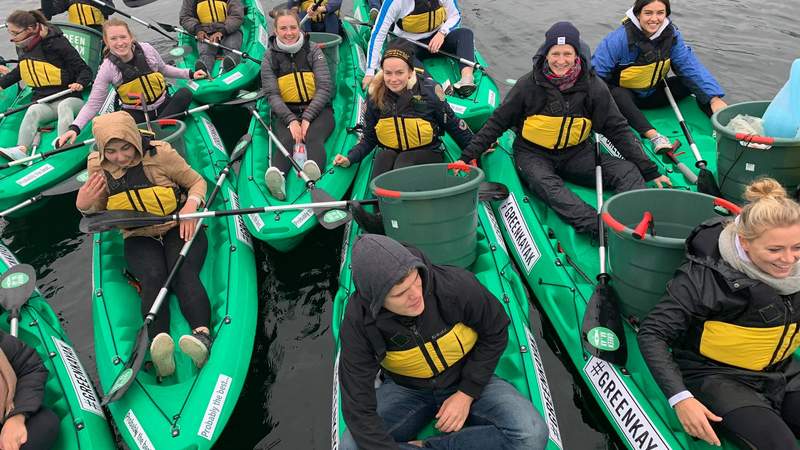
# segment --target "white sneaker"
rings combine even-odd
[[[320,169],[315,161],[311,160],[307,160],[304,165],[302,170],[311,181],[317,181],[321,177],[321,173]]]
[[[671,149],[672,145],[669,140],[669,139],[659,133],[654,137],[649,139],[653,146],[655,152],[657,153],[663,149]]]
[[[172,375],[175,371],[174,350],[174,342],[170,335],[166,333],[159,333],[153,340],[150,346],[150,354],[158,376],[165,377]]]
[[[16,160],[24,158],[28,156],[27,151],[27,147],[23,145],[12,147],[0,147],[0,151],[4,156],[10,160]]]
[[[286,199],[285,180],[283,173],[277,167],[270,167],[265,174],[265,180],[268,188],[273,197],[282,201]]]

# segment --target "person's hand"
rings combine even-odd
[[[291,134],[296,143],[300,143],[303,142],[303,138],[304,134],[300,122],[296,120],[290,122],[288,127]]]
[[[670,179],[665,175],[662,175],[652,180],[656,185],[659,189],[661,189],[666,185],[669,187],[673,187]]]
[[[204,31],[202,30],[198,32],[196,36],[198,40],[204,40],[208,39],[208,34]]]
[[[196,80],[208,78],[208,74],[203,70],[196,70],[192,75],[192,79]]]
[[[349,167],[351,163],[349,159],[345,156],[340,154],[337,154],[334,159],[333,164],[336,166],[340,166],[344,168],[345,168]]]
[[[74,143],[77,137],[77,133],[73,130],[68,130],[58,138],[57,147],[60,147],[67,143],[71,144]]]
[[[428,46],[429,52],[433,54],[437,53],[440,49],[445,39],[445,35],[441,32],[437,32],[434,37],[429,40]]]
[[[473,398],[459,391],[456,392],[445,400],[435,417],[438,419],[435,426],[440,432],[447,433],[460,431],[468,417]]]
[[[5,75],[11,71],[11,69],[4,65],[0,65],[0,75]]]
[[[221,32],[215,32],[209,36],[209,40],[215,43],[219,43],[222,39],[223,37],[223,33]]]
[[[179,233],[181,238],[185,241],[189,241],[194,235],[198,219],[182,219],[179,223]],[[196,199],[189,198],[179,212],[179,215],[189,214],[197,211],[198,204]]]
[[[712,445],[721,446],[720,441],[709,423],[709,419],[715,422],[721,422],[723,419],[709,411],[703,404],[694,398],[687,398],[677,403],[674,407],[677,416],[683,427],[688,434],[692,436],[703,440]]]
[[[76,82],[77,83],[72,83],[68,85],[69,89],[70,89],[75,92],[79,92],[83,90],[84,88],[85,87],[81,84]]]
[[[365,75],[363,79],[362,80],[362,88],[365,92],[367,90],[369,85],[374,77],[375,76],[369,75]]]
[[[728,106],[726,102],[725,101],[718,97],[712,97],[710,102],[710,106],[712,113],[714,113],[718,111],[727,107]]]
[[[17,414],[8,419],[2,427],[0,434],[0,449],[5,450],[19,450],[21,446],[27,442],[27,429],[25,425],[25,416],[21,414]]]
[[[308,120],[304,119],[303,119],[301,123],[301,128],[302,140],[305,141],[308,130],[310,126],[310,122]]]
[[[78,191],[76,202],[76,207],[80,210],[88,210],[94,204],[102,198],[107,189],[105,176],[100,172],[96,172],[90,176],[88,180],[84,184]]]
[[[318,16],[319,16],[325,12],[326,10],[325,6],[323,5],[318,6],[315,10],[315,4],[313,4],[307,9],[306,14],[310,16],[310,18],[316,20]]]

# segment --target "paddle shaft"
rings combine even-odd
[[[598,276],[598,280],[601,284],[605,284],[606,278],[606,254],[604,230],[604,224],[602,218],[603,196],[603,189],[600,142],[599,136],[596,132],[595,137],[595,160],[596,164],[595,169],[596,193],[597,199],[598,243],[599,241],[599,260],[600,272]]]
[[[160,26],[174,30],[180,33],[194,38],[196,41],[205,43],[221,49],[229,51],[242,57],[250,60],[260,65],[262,61],[245,52],[224,45],[210,40],[211,39],[200,38],[184,29],[181,27],[158,22]]]
[[[41,153],[27,157],[1,164],[0,165],[0,169],[21,165],[32,161],[43,160],[51,156],[88,145],[94,143],[96,139],[92,138],[87,140],[69,145],[47,152]]]
[[[251,113],[264,128],[267,132],[271,141],[276,145],[281,152],[290,162],[298,174],[309,188],[313,189],[315,185],[314,181],[310,180],[299,165],[289,153],[288,151],[273,133],[270,127],[266,124],[254,106],[247,109],[249,109]]]
[[[670,104],[686,139],[689,144],[696,161],[696,167],[703,169],[706,167],[706,162],[702,157],[689,129],[670,89],[666,80],[663,81],[664,90]]]
[[[210,217],[218,217],[270,212],[277,212],[310,208],[329,209],[342,209],[347,207],[350,201],[345,200],[340,201],[320,202],[306,203],[244,208],[227,210],[218,210],[214,211],[208,210],[192,213],[182,215],[178,213],[167,216],[136,219],[137,220],[149,220],[155,223],[193,219],[200,219]],[[362,204],[372,204],[377,203],[377,200],[370,200],[366,201],[358,201]],[[108,223],[112,223],[117,219],[111,219]],[[124,219],[127,223],[130,219]]]
[[[17,107],[8,110],[0,114],[0,120],[8,116],[26,109],[34,105],[39,104],[43,104],[55,100],[68,94],[73,91],[70,89],[66,89],[45,97],[44,97],[36,101]]]
[[[673,151],[670,150],[665,152],[665,154],[676,167],[683,175],[687,181],[691,184],[697,184],[697,175],[684,163],[679,161],[675,155]]]
[[[320,6],[322,2],[322,0],[315,0],[312,6],[311,7],[312,11],[316,11]],[[299,23],[299,28],[302,28],[305,23],[310,19],[310,15],[307,13]]]
[[[114,11],[115,12],[148,28],[160,34],[173,42],[177,42],[177,39],[167,34],[163,31],[157,27],[143,20],[131,15],[112,6],[100,0],[91,0],[95,3],[103,6]]]

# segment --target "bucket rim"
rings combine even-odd
[[[430,190],[415,192],[405,192],[383,188],[379,187],[377,183],[384,175],[391,174],[395,176],[404,172],[417,170],[421,167],[435,169],[431,166],[439,166],[444,170],[446,174],[449,169],[450,163],[435,163],[431,164],[424,164],[396,169],[391,170],[372,179],[369,184],[370,191],[379,199],[392,198],[404,200],[424,200],[431,199],[431,193],[436,192],[436,199],[463,193],[474,189],[477,191],[479,184],[483,181],[485,176],[483,171],[479,168],[474,166],[469,166],[469,171],[473,171],[476,175],[471,179],[459,185],[434,190]]]
[[[343,41],[343,39],[340,35],[332,33],[322,32],[308,32],[309,40],[315,44],[321,49],[337,47],[341,45]],[[316,37],[325,39],[325,42],[318,42],[313,39]]]
[[[715,131],[725,137],[734,141],[747,143],[747,140],[737,138],[737,134],[731,131],[726,125],[722,125],[719,119],[719,115],[723,113],[730,113],[732,108],[745,105],[763,105],[767,106],[772,102],[768,101],[746,101],[748,102],[743,102],[732,104],[725,108],[716,112],[712,115],[710,120]],[[800,145],[800,139],[785,138],[777,137],[770,137],[764,136],[761,138],[765,138],[771,141],[770,145],[774,147],[793,146]]]

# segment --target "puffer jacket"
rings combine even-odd
[[[0,330],[0,348],[7,358],[17,377],[16,388],[13,401],[15,406],[6,417],[0,417],[0,423],[4,423],[9,418],[15,415],[22,414],[29,417],[38,411],[43,403],[48,372],[37,352],[32,348],[26,345],[20,340]]]

